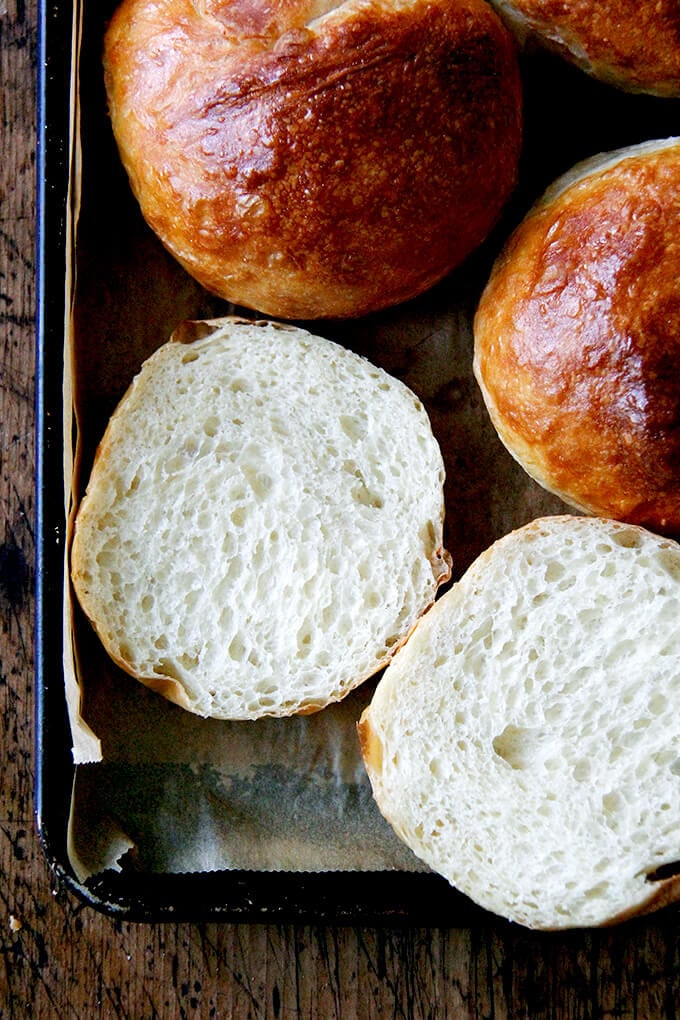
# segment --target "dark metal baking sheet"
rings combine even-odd
[[[66,540],[63,457],[63,369],[70,164],[70,107],[73,6],[42,1],[40,5],[40,46],[38,168],[37,521],[36,606],[36,771],[35,807],[37,827],[54,878],[96,909],[125,919],[147,921],[170,919],[302,920],[319,922],[472,925],[488,921],[488,916],[434,875],[419,873],[277,873],[230,871],[175,875],[107,872],[86,884],[78,881],[69,862],[67,843],[68,820],[74,770],[64,688],[63,655],[64,544]],[[582,157],[650,138],[680,133],[680,104],[674,101],[628,96],[596,83],[552,57],[534,54],[523,58],[526,93],[525,150],[520,187],[502,223],[477,258],[477,269],[488,267],[506,232],[552,179]],[[106,4],[86,5],[83,74],[97,76]],[[99,146],[106,128],[101,109],[89,140]],[[101,96],[101,81],[91,86]]]

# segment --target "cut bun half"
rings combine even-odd
[[[111,657],[128,672],[183,707],[200,715],[231,719],[313,712],[340,698],[383,666],[407,637],[450,572],[448,554],[442,549],[444,464],[422,403],[405,385],[349,350],[293,327],[229,318],[187,325],[147,360],[114,414],[101,442],[76,521],[71,554],[73,588]]]
[[[399,835],[424,862],[484,908],[531,928],[556,929],[610,924],[669,903],[680,895],[680,566],[680,546],[637,527],[600,519],[565,516],[537,520],[495,543],[435,605],[383,674],[359,727],[364,757],[378,806]]]

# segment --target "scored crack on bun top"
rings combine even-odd
[[[568,3],[561,0],[490,0],[523,44],[531,39],[558,53],[591,76],[629,92],[641,92],[666,97],[680,97],[680,6],[676,0],[573,0]]]
[[[206,289],[234,303],[282,318],[353,317],[404,301],[424,291],[463,261],[488,235],[515,186],[521,143],[521,86],[514,38],[484,0],[347,0],[342,4],[290,2],[283,5],[212,0],[123,0],[107,30],[104,55],[105,77],[112,125],[122,159],[144,217],[168,249]]]
[[[680,533],[680,139],[665,139],[627,148],[579,165],[554,184],[514,232],[497,261],[478,307],[474,324],[474,370],[494,427],[510,452],[539,483],[579,510],[643,525],[667,533]]]

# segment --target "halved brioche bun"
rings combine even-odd
[[[580,164],[553,185],[515,231],[497,261],[478,307],[474,324],[474,370],[493,424],[506,447],[538,482],[578,510],[637,523],[670,534],[680,532],[680,138],[647,142]]]
[[[106,33],[104,61],[110,114],[121,157],[145,219],[176,258],[205,288],[232,302],[278,318],[301,319],[356,316],[412,298],[449,273],[487,236],[515,185],[521,144],[521,88],[514,39],[485,0],[294,0],[270,5],[261,0],[123,0]]]
[[[385,664],[435,598],[438,585],[450,575],[448,555],[442,548],[444,467],[423,405],[406,386],[349,350],[296,328],[230,318],[187,325],[148,359],[115,412],[102,439],[76,522],[71,554],[72,578],[77,597],[111,657],[133,676],[195,714],[241,720],[314,711],[342,697]]]
[[[540,519],[498,541],[474,563],[460,581],[441,597],[388,667],[359,723],[362,748],[377,804],[394,829],[421,859],[484,908],[529,927],[554,929],[608,924],[666,904],[680,895],[680,877],[676,874],[680,845],[680,546],[640,528],[599,519],[566,516]]]

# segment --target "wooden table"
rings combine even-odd
[[[0,1018],[69,1018],[280,1017],[358,1018],[383,1017],[428,1017],[633,1018],[674,1017],[680,1010],[680,965],[677,910],[613,930],[547,935],[531,933],[490,918],[476,928],[431,929],[167,923],[155,925],[124,924],[102,915],[52,886],[33,823],[33,766],[34,454],[35,258],[36,0],[8,0],[0,6],[0,58],[2,62],[3,158],[1,172],[0,314],[2,318],[2,365],[0,377],[0,478],[3,522],[0,537],[0,602],[2,609],[0,692],[3,766],[0,793]]]

